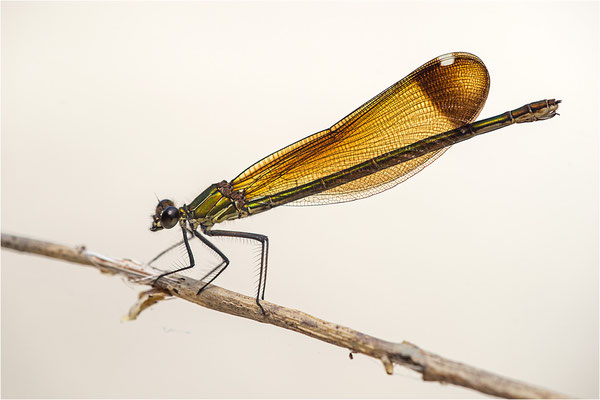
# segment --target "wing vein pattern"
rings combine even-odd
[[[269,155],[244,171],[231,182],[234,190],[242,190],[247,200],[259,199],[314,181],[430,136],[450,130],[474,121],[483,107],[489,91],[489,75],[485,66],[479,58],[469,53],[450,53],[430,61],[368,101],[360,107],[328,129],[313,134]],[[338,203],[367,197],[388,189],[416,174],[440,156],[446,149],[436,151],[327,190],[294,201],[291,205],[312,205]]]

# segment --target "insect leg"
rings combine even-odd
[[[260,303],[260,299],[264,300],[264,294],[266,286],[267,269],[268,261],[268,247],[269,241],[267,236],[260,234],[234,231],[214,230],[209,230],[205,229],[204,233],[209,236],[233,237],[251,239],[261,243],[261,258],[259,280],[256,298],[256,302],[265,315],[264,309]]]
[[[166,276],[189,269],[194,267],[195,263],[194,259],[193,254],[190,247],[187,235],[187,229],[182,225],[183,240],[183,244],[184,242],[189,257],[190,265],[186,267],[184,267],[171,271],[166,272],[158,276],[153,283],[153,286],[160,279],[165,276]],[[163,252],[152,261],[164,254],[167,251],[171,248]]]
[[[211,242],[196,230],[193,230],[194,235],[198,238],[207,246],[221,257],[222,261],[214,268],[207,274],[201,279],[203,281],[210,276],[216,271],[219,270],[215,275],[198,290],[197,294],[199,294],[211,283],[227,268],[230,262],[228,258]]]
[[[184,243],[183,239],[175,244],[170,246],[166,249],[161,252],[157,255],[151,260],[146,264],[151,265],[161,257],[173,249],[179,246]],[[192,235],[193,235],[192,231],[188,229],[188,233]],[[192,237],[191,235],[188,239]]]

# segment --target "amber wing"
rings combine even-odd
[[[250,167],[232,181],[233,189],[243,191],[247,201],[273,195],[316,180],[430,136],[450,130],[473,121],[479,114],[486,100],[489,89],[489,75],[485,66],[479,58],[469,53],[451,53],[433,59],[367,102],[327,130],[316,133],[271,154]],[[442,154],[447,149],[442,149],[342,185],[295,201],[292,205],[310,205],[335,203],[361,199],[388,189],[416,174]]]

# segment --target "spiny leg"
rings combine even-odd
[[[183,228],[183,232],[184,240],[170,247],[166,250],[162,252],[149,263],[151,263],[173,248],[179,245],[183,242],[184,243],[190,259],[190,266],[185,267],[164,273],[158,276],[154,282],[154,284],[162,277],[192,268],[195,264],[194,258],[189,243],[187,235],[188,231],[200,239],[208,247],[220,256],[222,260],[220,263],[201,279],[202,281],[219,269],[219,272],[200,288],[197,293],[197,296],[223,272],[229,264],[229,260],[217,247],[195,230],[187,229]]]
[[[157,255],[151,260],[146,264],[151,265],[161,257],[173,249],[179,246],[185,242],[182,240],[170,246],[166,249],[161,252]],[[192,231],[188,229],[188,233],[192,235],[190,238],[194,236]]]
[[[265,315],[264,309],[260,303],[260,299],[264,300],[264,294],[266,286],[267,269],[268,261],[268,237],[264,235],[260,234],[234,231],[214,230],[203,229],[204,233],[209,236],[233,237],[251,239],[261,243],[261,258],[259,280],[256,298],[256,302]]]
[[[198,295],[211,283],[227,268],[230,262],[228,258],[211,242],[197,231],[193,230],[194,235],[202,241],[206,245],[212,250],[220,256],[222,260],[220,263],[201,279],[201,281],[212,275],[215,271],[219,270],[214,276],[199,289],[197,293]]]
[[[190,265],[185,267],[180,268],[175,270],[163,273],[158,276],[153,283],[154,286],[162,277],[166,276],[189,269],[194,267],[195,263],[194,259],[193,254],[190,247],[187,235],[187,229],[182,225],[183,240],[183,244],[184,243],[189,257]],[[166,252],[161,253],[157,258]]]

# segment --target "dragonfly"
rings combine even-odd
[[[220,262],[202,278],[203,285],[198,289],[198,295],[226,270],[229,264],[227,256],[210,241],[208,237],[229,237],[250,239],[261,245],[260,266],[256,302],[264,316],[265,311],[261,303],[264,298],[267,276],[269,240],[265,234],[213,229],[218,223],[253,216],[282,205],[313,205],[332,204],[362,199],[387,190],[411,177],[429,165],[452,145],[485,133],[516,124],[550,119],[556,115],[560,100],[550,99],[536,101],[493,117],[473,122],[481,112],[489,92],[490,78],[484,63],[475,55],[464,52],[453,52],[434,58],[371,99],[329,128],[318,132],[274,152],[252,165],[230,181],[223,180],[208,187],[188,204],[177,206],[169,199],[160,200],[153,216],[151,232],[180,226],[189,261],[188,265],[158,275],[153,284],[162,278],[194,267],[195,261],[188,241],[196,237],[219,257]]]

